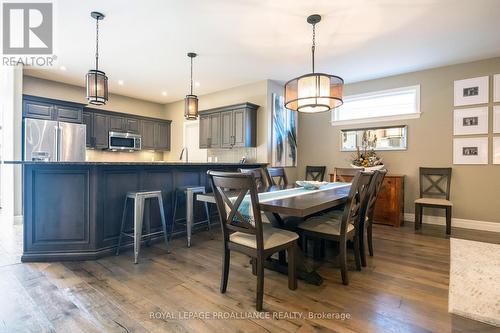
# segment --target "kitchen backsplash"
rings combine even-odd
[[[114,152],[98,150],[90,149],[86,149],[86,160],[88,161],[107,162],[111,161],[116,162],[140,162],[159,161],[163,161],[163,153],[150,151],[145,150],[136,152]]]
[[[207,149],[207,162],[221,162],[236,163],[240,161],[242,157],[245,157],[247,162],[256,162],[257,148],[235,148],[231,149]]]

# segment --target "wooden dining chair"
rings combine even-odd
[[[360,246],[361,262],[363,267],[366,267],[366,256],[364,235],[366,230],[366,237],[369,250],[369,255],[373,257],[373,241],[372,237],[373,231],[373,218],[377,199],[383,184],[383,181],[387,172],[386,170],[376,170],[373,176],[368,189],[368,198],[366,201],[365,210],[366,211],[362,213],[362,217],[364,216],[364,221],[362,219],[364,226],[359,230],[362,230],[362,234],[360,236]]]
[[[269,168],[268,166],[267,171],[270,179],[272,183],[272,185],[284,185],[284,186],[288,185],[288,180],[285,171],[285,169],[281,167]]]
[[[296,256],[298,235],[294,232],[277,228],[273,228],[271,224],[262,224],[261,214],[255,181],[251,174],[225,172],[209,171],[208,173],[217,206],[222,227],[224,247],[221,283],[220,288],[221,293],[225,293],[227,288],[230,262],[230,254],[232,250],[243,253],[251,257],[256,267],[257,282],[256,295],[256,311],[262,311],[263,303],[264,273],[264,261],[273,254],[285,250],[288,255],[288,288],[294,291],[297,287],[296,264]],[[223,189],[232,189],[227,192]]]
[[[451,224],[452,208],[453,204],[450,200],[450,192],[452,168],[439,168],[419,167],[420,194],[420,198],[415,200],[415,230],[420,229],[422,224],[422,216],[424,207],[440,208],[445,209],[446,217],[446,234],[451,235]]]
[[[361,262],[359,246],[360,242],[359,235],[360,226],[359,222],[361,214],[363,214],[363,206],[367,199],[367,195],[369,186],[373,173],[363,172],[358,172],[352,182],[348,196],[342,213],[339,217],[331,216],[328,217],[323,215],[313,217],[307,220],[298,227],[301,237],[305,236],[315,239],[338,242],[340,251],[339,255],[343,285],[348,285],[347,256],[347,241],[352,239],[354,246],[354,252],[357,270],[361,270]]]
[[[306,169],[305,180],[322,181],[324,181],[324,178],[326,170],[326,166],[306,166]]]
[[[346,179],[342,176],[355,176],[357,172],[362,171],[365,169],[363,168],[341,168],[335,167],[334,170],[333,182],[350,182],[350,179]]]
[[[253,177],[257,186],[258,193],[259,192],[265,191],[268,187],[272,185],[272,181],[269,176],[268,172],[263,168],[239,168],[238,170],[240,173],[251,174]]]

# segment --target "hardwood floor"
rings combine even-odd
[[[227,293],[223,295],[219,291],[221,248],[220,234],[212,241],[206,231],[193,235],[193,248],[186,248],[184,239],[173,240],[170,255],[161,243],[148,247],[143,247],[138,265],[134,265],[132,251],[127,251],[118,257],[111,256],[96,261],[19,264],[19,226],[0,235],[0,332],[221,332],[314,332],[318,331],[361,332],[498,332],[498,328],[447,313],[449,258],[449,239],[444,237],[444,227],[426,226],[416,234],[411,223],[398,229],[379,225],[374,226],[375,257],[368,257],[368,266],[360,272],[354,270],[354,259],[350,250],[350,285],[342,285],[339,268],[330,256],[318,270],[325,280],[320,287],[300,282],[296,291],[287,290],[287,276],[265,270],[264,313],[255,313],[255,292],[256,278],[252,275],[248,258],[233,252]],[[497,235],[454,229],[452,235],[465,238],[499,242]],[[349,319],[328,319],[319,317],[335,313],[349,315]],[[228,319],[200,318],[188,318],[189,314],[196,315],[228,316]],[[237,318],[245,315],[254,317],[245,320]],[[313,313],[317,316],[309,318],[309,313]]]

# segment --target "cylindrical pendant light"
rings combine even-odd
[[[86,97],[90,104],[97,105],[104,105],[108,100],[108,79],[105,72],[98,70],[99,56],[98,50],[99,44],[99,21],[105,18],[104,14],[97,12],[92,12],[90,16],[96,20],[96,49],[95,58],[96,64],[95,69],[89,70],[86,76]]]
[[[198,55],[195,53],[191,52],[186,55],[190,58],[191,64],[190,89],[190,94],[186,95],[185,100],[185,108],[184,113],[185,119],[190,120],[196,120],[198,116],[198,100],[197,96],[193,94],[193,59]]]
[[[343,104],[342,95],[343,86],[344,82],[342,78],[337,76],[321,73],[315,73],[315,25],[321,21],[321,16],[316,14],[308,17],[307,22],[313,26],[312,53],[312,73],[306,74],[288,81],[285,85],[285,107],[292,110],[307,113],[315,113],[328,111],[340,106]]]

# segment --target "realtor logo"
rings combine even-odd
[[[52,54],[53,48],[53,7],[52,3],[3,3],[3,54],[14,54],[18,55],[27,54]]]

